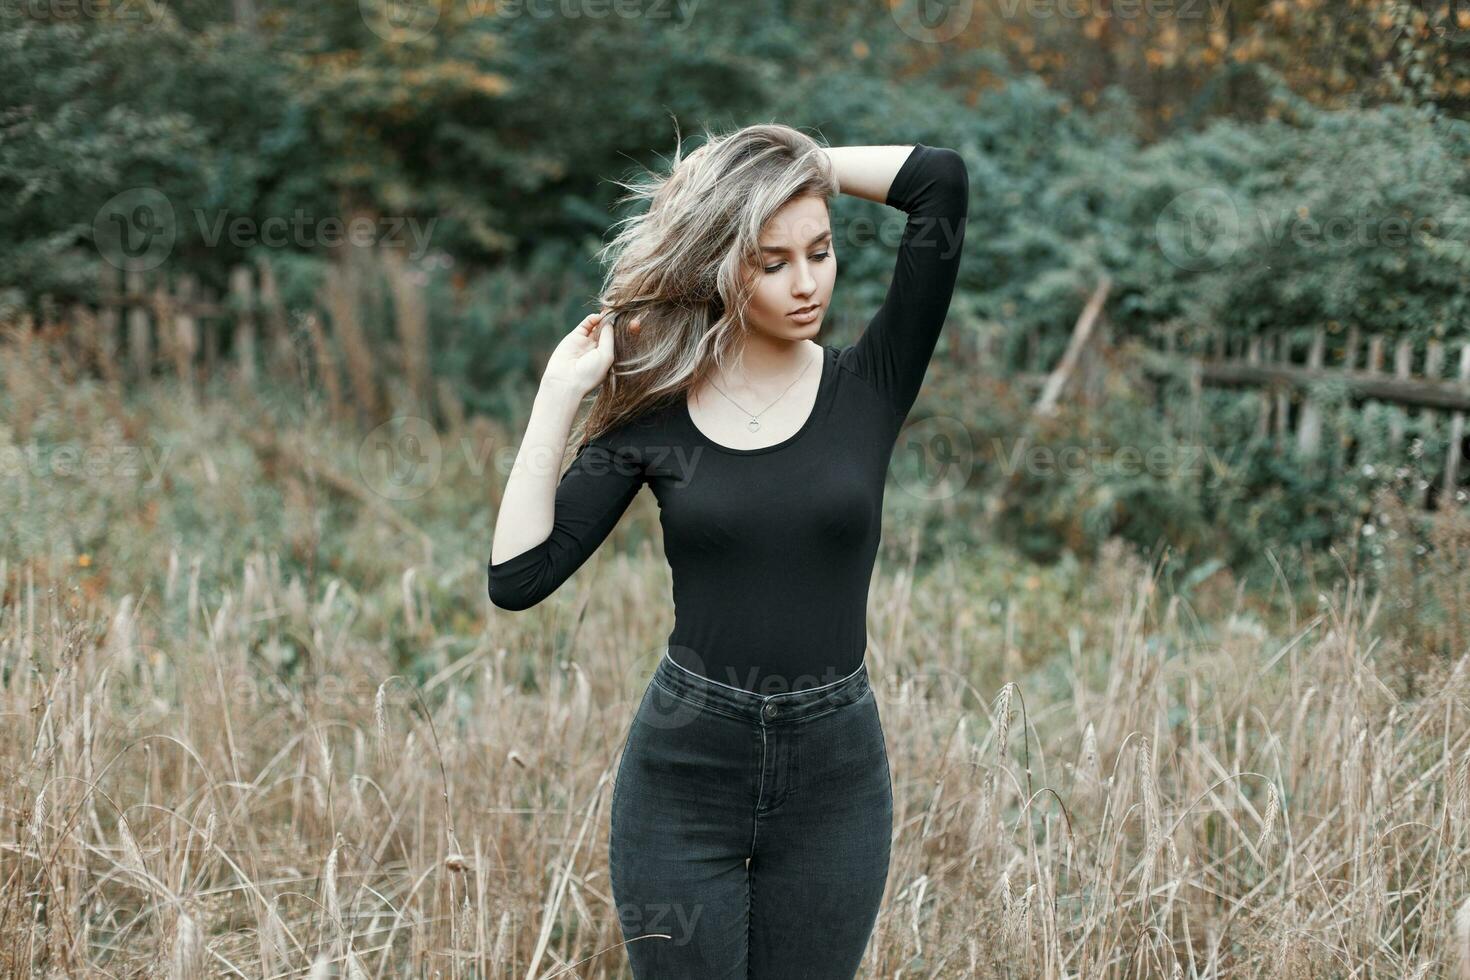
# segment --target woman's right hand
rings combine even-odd
[[[604,309],[585,318],[565,337],[561,340],[550,356],[542,380],[543,386],[549,384],[561,387],[580,399],[603,382],[613,362],[615,355],[611,325],[604,327],[603,321],[608,311]],[[635,320],[631,328],[635,333],[640,321]]]

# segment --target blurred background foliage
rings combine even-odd
[[[955,147],[970,165],[972,194],[967,252],[945,342],[990,352],[984,363],[936,361],[919,414],[946,413],[974,430],[979,487],[1001,470],[1005,441],[1026,424],[1029,394],[1010,375],[1057,361],[1092,289],[1108,276],[1107,322],[1114,341],[1145,340],[1163,322],[1237,337],[1328,324],[1330,361],[1348,324],[1392,343],[1465,340],[1470,326],[1470,6],[1436,2],[1049,3],[1002,0],[949,4],[943,22],[926,24],[915,4],[758,0],[736,4],[289,3],[260,0],[159,4],[0,0],[0,317],[96,298],[95,217],[127,188],[157,188],[173,206],[175,242],[167,263],[223,291],[232,265],[263,260],[275,267],[288,309],[312,309],[337,251],[310,237],[274,247],[212,235],[222,221],[367,215],[428,230],[412,268],[426,295],[431,375],[468,411],[515,422],[535,387],[543,354],[587,311],[601,275],[594,254],[622,213],[618,182],[672,158],[676,137],[775,119],[835,144],[920,142]],[[1243,574],[1277,577],[1274,553],[1358,548],[1377,495],[1433,478],[1417,461],[1444,457],[1441,430],[1410,417],[1402,451],[1383,447],[1381,465],[1343,474],[1250,433],[1256,394],[1158,385],[1119,365],[1103,412],[1069,407],[1034,440],[1055,452],[1096,438],[1111,446],[1213,449],[1228,465],[1137,474],[1022,475],[1023,502],[1002,515],[1001,537],[1039,561],[1090,552],[1117,534],[1148,550],[1166,540],[1184,568],[1227,560]],[[846,197],[836,206],[841,272],[826,342],[851,343],[885,291],[900,214]],[[981,547],[979,495],[963,493],[936,516],[916,497],[893,503],[899,519],[950,521],[928,550]],[[1171,213],[1200,203],[1226,204],[1227,248],[1200,261],[1200,242],[1176,240]],[[1383,421],[1370,412],[1343,415],[1355,445],[1378,444]],[[362,328],[375,349],[394,343],[392,316],[367,308]],[[1291,578],[1333,573],[1337,558],[1288,566]]]

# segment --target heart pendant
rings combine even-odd
[[[754,432],[758,430],[760,425],[759,421],[755,419],[751,419],[747,424],[748,430]]]

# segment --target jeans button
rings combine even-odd
[[[774,719],[777,711],[776,705],[772,702],[768,702],[763,709],[763,715],[766,720]]]

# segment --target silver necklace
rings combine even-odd
[[[749,416],[747,427],[750,432],[757,432],[760,427],[759,417],[764,414],[802,378],[811,365],[810,359],[807,364],[797,376],[774,400],[758,413],[752,414],[721,389],[711,378],[710,383],[745,415]]]

